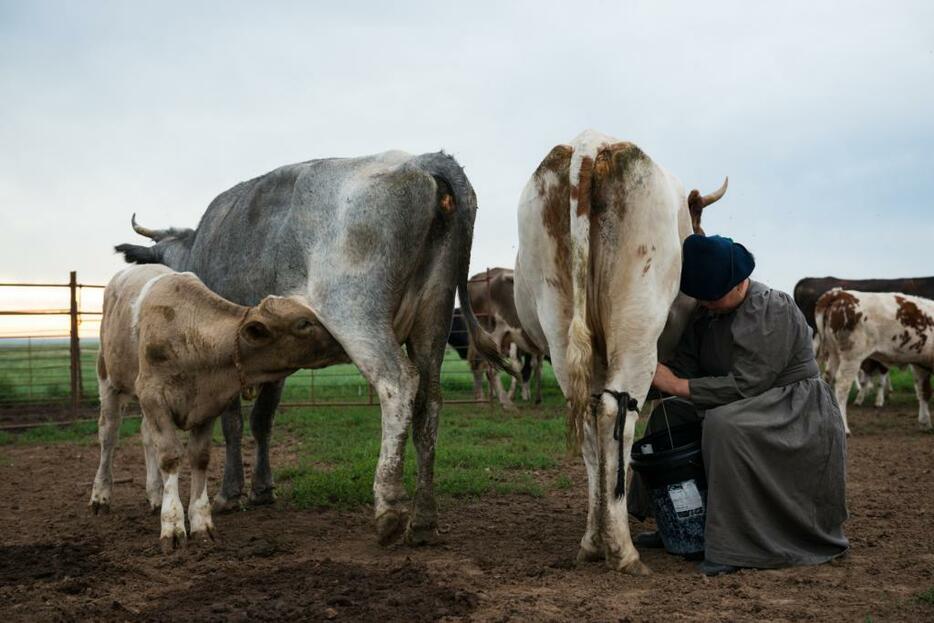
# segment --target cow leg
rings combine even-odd
[[[485,398],[483,388],[483,372],[480,367],[480,365],[475,365],[475,363],[471,361],[471,371],[473,376],[474,388],[474,399],[482,402]]]
[[[182,452],[182,445],[178,439],[171,415],[156,396],[141,395],[139,399],[144,418],[148,418],[151,425],[151,431],[158,458],[159,466],[163,480],[163,494],[160,517],[161,523],[160,545],[163,553],[168,553],[178,547],[183,547],[187,541],[184,519],[184,509],[179,495],[178,481]]]
[[[216,494],[213,503],[214,512],[221,513],[240,509],[240,500],[244,485],[244,475],[241,449],[243,430],[243,422],[240,399],[238,396],[227,407],[221,415],[222,427],[225,440],[225,459],[223,479],[220,491]]]
[[[850,435],[850,430],[847,419],[847,403],[850,390],[857,377],[859,369],[859,360],[841,360],[838,367],[834,373],[834,380],[835,394],[844,424],[846,434]]]
[[[129,398],[120,392],[106,379],[99,379],[101,406],[98,424],[98,434],[100,445],[100,462],[93,485],[89,506],[94,514],[110,511],[113,479],[112,470],[112,460],[119,433],[120,425],[126,409]]]
[[[438,305],[422,311],[413,328],[407,347],[419,375],[419,382],[413,410],[412,435],[416,452],[417,472],[415,496],[412,514],[405,535],[406,542],[415,545],[429,543],[437,537],[437,509],[433,485],[436,446],[440,413],[443,401],[440,380],[440,372],[446,341],[446,328],[449,324],[448,311],[453,305],[453,292],[448,296],[433,297],[439,301]]]
[[[891,382],[888,370],[884,372],[880,371],[878,375],[878,388],[875,399],[874,406],[877,408],[881,408],[884,406],[885,402],[886,391],[891,389]]]
[[[600,477],[599,458],[597,452],[597,437],[594,428],[594,419],[588,415],[584,423],[581,450],[586,469],[588,482],[588,512],[585,532],[581,540],[577,558],[578,562],[596,562],[605,558],[601,524]]]
[[[856,383],[858,392],[854,400],[854,405],[858,406],[862,405],[866,395],[867,394],[872,391],[873,384],[871,379],[871,375],[868,374],[861,368],[858,373]]]
[[[352,361],[356,364],[366,379],[375,389],[379,398],[381,410],[382,438],[374,483],[374,505],[377,536],[380,545],[388,545],[397,539],[406,527],[405,490],[403,483],[403,461],[408,429],[412,421],[414,403],[419,384],[419,376],[415,367],[399,346],[392,328],[368,325],[360,328],[340,326],[329,327],[333,336],[339,341]]]
[[[544,360],[544,356],[540,355],[537,355],[532,357],[533,365],[533,371],[532,371],[535,390],[535,404],[541,404],[542,400],[542,376]]]
[[[154,433],[148,418],[143,417],[141,421],[141,430],[146,466],[146,494],[151,513],[157,514],[161,507],[163,492],[163,483],[159,467],[158,454],[155,446]]]
[[[526,353],[522,356],[522,367],[520,375],[522,379],[522,399],[526,401],[531,401],[531,387],[533,379],[533,373],[536,360],[536,356]]]
[[[285,379],[278,382],[263,384],[251,413],[251,431],[256,444],[254,466],[252,474],[251,491],[249,500],[251,505],[262,505],[274,503],[275,499],[274,488],[269,457],[269,442],[275,411],[279,403],[284,386]]]
[[[491,389],[491,395],[494,389],[502,407],[507,410],[514,410],[516,408],[510,396],[506,391],[503,385],[499,371],[492,366],[487,366],[487,374]]]
[[[189,437],[188,446],[189,461],[191,468],[191,479],[190,498],[188,510],[191,538],[204,542],[213,541],[215,534],[215,530],[211,514],[211,506],[207,491],[207,470],[210,460],[211,442],[214,420],[212,419],[192,429]]]
[[[911,365],[915,388],[919,406],[918,425],[923,430],[931,430],[932,428],[929,405],[932,394],[930,382],[931,372],[924,370],[917,366]]]
[[[641,561],[631,539],[626,491],[628,487],[630,467],[630,456],[638,413],[625,410],[622,434],[622,448],[614,436],[614,426],[619,406],[616,399],[605,392],[601,400],[601,415],[599,435],[597,439],[600,449],[603,486],[600,493],[605,501],[604,533],[603,537],[607,564],[610,568],[634,575],[644,575],[651,572]],[[655,339],[648,346],[651,350],[640,350],[637,346],[616,352],[626,352],[626,361],[622,363],[619,370],[611,371],[606,387],[615,391],[626,391],[642,406],[649,389],[656,365]],[[623,465],[624,494],[618,498],[615,493],[617,485],[617,469],[620,461]]]
[[[514,343],[510,343],[508,357],[511,365],[517,370],[521,369],[518,356],[518,346]],[[510,385],[507,394],[509,400],[513,402],[518,382],[514,376],[510,376]],[[523,399],[528,400],[528,397],[524,394],[528,391],[524,383],[521,390]]]

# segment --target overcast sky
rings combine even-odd
[[[888,276],[934,275],[934,2],[765,3],[547,2],[306,3],[32,2],[0,0],[0,281],[62,280],[75,268],[83,282],[105,282],[122,264],[111,248],[122,241],[144,242],[128,226],[133,211],[147,227],[194,226],[213,197],[230,186],[284,164],[320,157],[362,155],[395,148],[417,153],[445,148],[464,165],[479,197],[472,270],[514,263],[517,242],[516,203],[524,183],[550,148],[589,127],[637,144],[690,187],[710,192],[729,174],[731,186],[725,198],[705,212],[705,229],[743,241],[758,257],[757,278],[788,291],[803,275]]]

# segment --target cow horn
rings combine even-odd
[[[149,238],[156,242],[160,241],[165,236],[165,232],[160,230],[152,230],[138,225],[135,218],[135,213],[133,213],[131,220],[131,224],[135,232],[141,235]]]
[[[722,198],[726,191],[728,186],[728,177],[725,177],[724,181],[720,188],[712,193],[705,195],[701,198],[701,205],[705,207],[717,201]]]

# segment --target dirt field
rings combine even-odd
[[[934,621],[934,602],[916,596],[934,589],[934,435],[917,432],[913,406],[881,411],[852,409],[849,460],[850,554],[839,562],[814,568],[743,572],[727,577],[703,578],[693,564],[651,549],[642,555],[655,574],[637,578],[620,575],[595,564],[576,566],[573,561],[585,521],[585,477],[576,460],[569,469],[575,487],[540,498],[514,496],[442,502],[442,543],[426,548],[378,548],[372,538],[369,509],[350,512],[296,510],[277,505],[214,518],[223,539],[213,547],[194,546],[166,558],[158,549],[158,518],[144,512],[142,455],[136,440],[125,440],[116,457],[115,479],[134,478],[130,483],[116,485],[113,513],[96,518],[85,509],[98,455],[94,445],[0,446],[0,544],[0,615],[3,621],[140,620],[234,621],[322,620],[415,621],[439,620],[716,621],[770,620]],[[279,468],[294,458],[294,450],[281,437],[273,459]],[[214,447],[214,478],[223,460],[221,447]],[[635,532],[649,527],[633,523]]]

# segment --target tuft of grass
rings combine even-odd
[[[914,599],[916,602],[923,603],[934,606],[934,585],[926,590],[918,593],[914,595]]]

